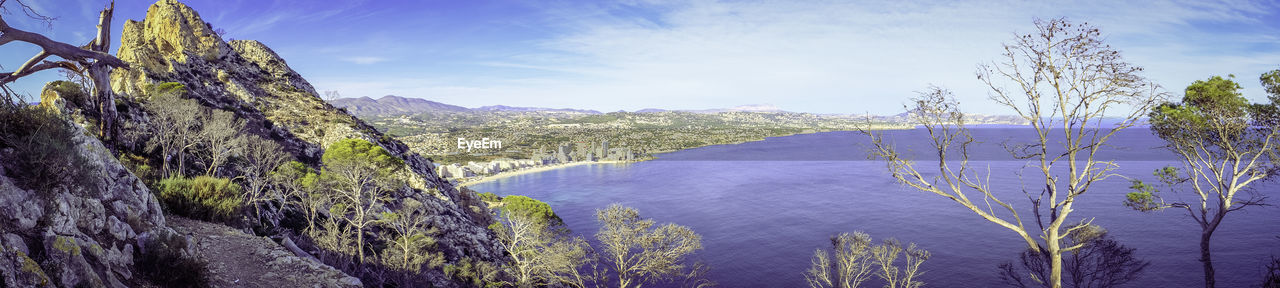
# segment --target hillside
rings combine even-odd
[[[430,162],[356,117],[321,100],[312,85],[262,42],[248,40],[224,41],[196,11],[177,1],[160,0],[149,7],[144,19],[125,21],[116,56],[129,66],[111,71],[109,88],[116,93],[117,116],[101,116],[84,86],[62,80],[45,87],[40,106],[6,104],[0,119],[49,122],[0,128],[0,196],[0,211],[5,212],[0,227],[0,286],[148,286],[135,269],[144,243],[159,241],[166,247],[177,247],[165,259],[194,263],[208,260],[214,277],[240,271],[284,274],[272,267],[306,268],[331,279],[318,282],[342,286],[357,282],[320,264],[296,262],[260,267],[219,256],[288,251],[280,245],[298,243],[293,249],[302,258],[315,258],[364,281],[364,285],[458,286],[442,269],[456,263],[501,262],[504,256],[487,227],[493,221],[486,207],[471,191],[461,191],[436,175]],[[352,232],[352,215],[337,215],[344,208],[331,175],[327,148],[340,142],[355,145],[368,144],[369,153],[386,153],[388,166],[379,167],[377,197],[359,201],[364,223],[383,223],[386,217],[413,218],[416,226],[400,230],[381,224]],[[48,125],[68,125],[77,147],[69,155],[83,155],[88,164],[54,162],[22,156],[23,149],[53,149],[9,138],[42,136]],[[394,270],[403,278],[391,279],[385,262],[365,263],[365,251],[383,258],[389,243],[410,234],[423,243],[421,257],[433,259],[419,268]],[[193,235],[216,230],[202,224],[182,225],[183,238],[165,224],[163,213],[206,215],[200,220],[225,223],[233,229],[252,233],[239,236]],[[42,163],[49,168],[79,171],[96,176],[84,177],[58,172],[72,178],[64,181],[28,175],[26,163]],[[409,108],[466,109],[391,96],[380,99]],[[100,120],[109,117],[121,126],[120,137],[95,139]],[[303,282],[235,282],[231,279],[213,279],[217,283],[283,287]],[[210,272],[191,264],[157,278]],[[305,178],[320,181],[289,191],[285,185]],[[278,175],[288,168],[312,174],[291,178]],[[213,255],[199,249],[231,249],[248,248]],[[47,205],[22,206],[27,202],[51,197]],[[233,193],[221,204],[211,204],[222,193]],[[211,197],[190,202],[179,197]],[[359,185],[352,193],[376,188]],[[31,268],[32,258],[46,269]],[[307,226],[318,221],[332,226]],[[267,235],[276,241],[256,241]],[[63,150],[48,155],[68,155]],[[204,195],[201,189],[217,189]]]

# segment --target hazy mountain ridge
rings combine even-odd
[[[391,116],[424,113],[481,112],[505,111],[514,112],[552,112],[590,114],[603,114],[594,110],[563,108],[524,107],[500,105],[483,106],[476,108],[469,108],[418,98],[387,95],[377,99],[368,97],[331,99],[326,102],[336,107],[344,109],[354,115],[363,117],[368,116]]]
[[[469,111],[470,109],[463,107],[417,98],[403,97],[392,95],[387,95],[378,99],[374,99],[369,97],[351,98],[340,98],[327,101],[334,106],[346,109],[349,113],[359,116],[375,115],[384,116],[444,111],[451,112],[460,112]]]
[[[382,117],[428,113],[446,113],[469,112],[479,113],[494,112],[540,112],[590,115],[607,114],[596,110],[568,108],[519,107],[503,105],[489,105],[476,108],[469,108],[418,98],[388,95],[378,99],[368,97],[331,99],[327,101],[334,106],[345,109],[352,114],[361,117]],[[648,108],[628,112],[624,110],[609,113],[681,113],[712,114],[736,112],[806,114],[810,113],[786,111],[777,106],[769,104],[754,104],[752,105],[741,105],[728,108],[694,109],[670,109]],[[966,117],[970,124],[988,124],[1021,125],[1027,122],[1020,117],[1011,115],[991,115],[972,113],[967,113]],[[910,120],[907,111],[893,115],[843,114],[813,114],[815,115],[835,117],[870,117],[872,121],[891,122],[909,124]]]

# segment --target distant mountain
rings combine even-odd
[[[333,106],[346,109],[349,113],[359,116],[384,116],[421,113],[426,112],[465,112],[470,110],[468,108],[436,102],[423,99],[402,97],[393,95],[388,95],[376,100],[370,97],[350,98],[341,98],[328,101]]]
[[[744,105],[727,108],[706,109],[694,110],[670,110],[651,108],[637,110],[636,113],[678,112],[684,112],[706,114],[713,114],[727,112],[759,112],[774,113],[787,112],[774,105],[762,104],[764,105]]]
[[[473,109],[477,111],[503,111],[526,112],[571,112],[591,114],[602,114],[601,112],[593,110],[589,110],[565,108],[552,108],[530,107],[517,107],[502,105],[492,105],[490,106],[485,106]]]

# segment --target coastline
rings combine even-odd
[[[622,160],[599,161],[589,162],[576,162],[539,166],[524,169],[509,171],[504,171],[493,175],[473,177],[466,180],[458,180],[454,185],[459,188],[466,187],[471,185],[490,182],[505,178],[526,174],[542,172],[565,168],[591,164],[621,164],[632,163],[656,159],[656,157],[649,157],[640,159],[628,161]],[[817,131],[793,133],[784,135],[772,136],[766,136],[759,139],[753,139],[728,143],[715,144],[664,151],[660,151],[652,152],[652,155],[676,152],[689,149],[721,145],[733,145],[766,140],[775,137],[784,137],[807,134],[834,132],[849,132],[858,130],[832,130],[830,131]],[[913,129],[914,127],[889,126],[871,130],[902,130]]]
[[[454,185],[459,188],[477,184],[484,183],[519,175],[543,172],[559,169],[592,164],[623,164],[644,161],[642,160],[633,161],[617,160],[611,160],[609,161],[586,161],[574,162],[540,166],[516,170],[499,172],[493,175],[474,177],[464,181],[459,181]]]

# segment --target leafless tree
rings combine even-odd
[[[1036,20],[1037,33],[1019,35],[1010,43],[1004,45],[1004,61],[980,66],[977,76],[991,89],[991,100],[1010,109],[1031,125],[1035,143],[1020,147],[1011,147],[1010,152],[1038,171],[1031,181],[1044,181],[1023,189],[1031,203],[1037,229],[1028,227],[1013,205],[999,198],[986,178],[990,171],[980,171],[970,166],[968,148],[975,141],[965,125],[964,116],[948,90],[934,87],[915,99],[915,106],[910,112],[913,119],[927,131],[938,158],[932,175],[919,172],[915,162],[904,157],[879,134],[866,131],[873,139],[875,155],[886,161],[888,168],[897,180],[915,189],[932,193],[953,201],[989,221],[1014,232],[1034,251],[1044,250],[1049,256],[1050,270],[1048,282],[1054,288],[1061,287],[1062,254],[1078,249],[1080,245],[1063,247],[1062,242],[1075,231],[1071,214],[1077,198],[1089,191],[1093,184],[1115,176],[1116,163],[1095,158],[1113,135],[1136,124],[1142,114],[1162,98],[1157,86],[1139,75],[1142,69],[1125,62],[1118,51],[1103,43],[1103,37],[1098,29],[1088,24],[1076,25],[1061,18],[1047,21]],[[1119,116],[1121,121],[1113,126],[1103,126],[1102,118]]]
[[[816,250],[812,259],[811,267],[805,274],[810,287],[817,288],[835,287],[844,288],[852,288],[859,287],[872,276],[874,262],[871,259],[872,238],[868,234],[860,232],[844,233],[831,238],[834,249],[834,257],[826,251],[821,249]]]
[[[245,183],[246,201],[254,207],[256,216],[261,216],[260,205],[283,197],[277,190],[268,189],[273,182],[271,172],[281,165],[290,160],[290,155],[284,152],[278,143],[255,135],[250,135],[245,137],[240,164],[241,178]]]
[[[200,115],[204,118],[196,138],[200,147],[194,151],[201,158],[201,163],[205,163],[205,176],[215,176],[219,170],[228,160],[233,155],[241,154],[246,147],[246,139],[241,133],[245,125],[245,120],[239,119],[231,112],[206,108],[202,107]]]
[[[116,134],[114,95],[110,89],[109,75],[112,68],[128,68],[128,64],[107,53],[111,43],[110,32],[114,3],[109,4],[101,11],[96,36],[90,43],[79,47],[50,39],[43,35],[26,31],[10,26],[4,19],[4,15],[10,13],[10,8],[14,5],[27,16],[49,24],[55,19],[39,13],[21,0],[0,0],[0,42],[0,46],[16,41],[29,43],[40,47],[41,51],[11,72],[0,72],[0,86],[7,86],[3,88],[8,92],[7,84],[36,72],[52,69],[64,69],[87,75],[93,82],[92,90],[94,96],[91,102],[100,115],[101,137],[105,139],[114,139]],[[46,60],[52,56],[60,57],[62,61]]]
[[[186,92],[185,88],[175,83],[165,83],[150,87],[147,95],[149,99],[144,105],[151,112],[155,125],[151,125],[154,132],[147,143],[147,148],[160,153],[162,158],[162,171],[164,177],[184,176],[186,152],[197,145],[201,111],[202,107],[193,100],[182,97]]]
[[[425,264],[432,268],[442,265],[444,260],[443,255],[429,251],[436,245],[436,239],[431,237],[439,230],[429,226],[428,216],[432,213],[421,203],[411,198],[405,198],[401,208],[394,212],[384,212],[382,216],[383,226],[388,228],[393,234],[388,248],[384,250],[383,264],[402,271],[417,272]]]
[[[701,249],[701,236],[685,226],[670,224],[655,227],[654,220],[640,218],[638,210],[612,203],[609,207],[597,211],[597,220],[602,225],[596,236],[601,245],[602,260],[616,277],[619,288],[637,287],[655,280],[674,279],[689,273],[685,271],[685,258],[697,250]]]
[[[831,238],[834,255],[820,249],[815,252],[810,269],[804,273],[811,288],[852,288],[861,287],[874,275],[885,282],[885,287],[895,288],[899,287],[908,288],[920,287],[924,283],[916,279],[924,273],[919,268],[930,256],[929,252],[917,248],[914,243],[905,248],[896,240],[890,239],[879,245],[874,245],[870,236],[862,232],[840,234]],[[899,259],[903,260],[902,266],[898,264]]]

